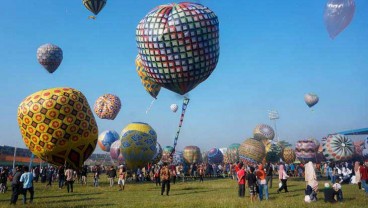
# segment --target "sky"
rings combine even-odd
[[[216,68],[209,78],[187,94],[190,100],[178,142],[178,151],[189,145],[197,145],[203,150],[208,150],[213,147],[226,147],[233,143],[240,143],[252,136],[252,131],[257,124],[264,123],[274,126],[268,117],[268,110],[277,110],[280,118],[277,122],[277,133],[280,139],[295,145],[297,140],[313,137],[319,139],[331,133],[352,129],[368,127],[368,88],[366,80],[368,76],[368,1],[356,0],[356,12],[350,25],[333,40],[328,35],[323,20],[323,14],[326,1],[292,0],[275,1],[271,0],[199,0],[217,14],[220,24],[220,57]],[[140,20],[153,8],[169,1],[159,0],[109,1],[94,21],[88,18],[91,14],[80,1],[72,0],[55,1],[49,0],[28,0],[26,4],[23,0],[2,1],[3,10],[0,14],[0,101],[2,105],[0,109],[0,145],[24,147],[17,121],[17,108],[21,101],[30,94],[47,88],[62,87],[71,87],[79,90],[86,96],[91,107],[99,96],[108,93],[117,94],[122,102],[122,108],[115,120],[102,120],[95,115],[100,132],[111,129],[120,133],[125,126],[132,122],[144,122],[150,124],[158,134],[158,142],[163,146],[172,145],[178,126],[181,109],[176,113],[170,112],[170,105],[175,103],[181,106],[183,97],[163,88],[148,114],[145,113],[153,98],[145,91],[135,70],[135,58],[138,52],[135,40],[135,29]],[[64,59],[57,71],[50,75],[37,61],[36,56],[37,47],[46,43],[52,43],[62,47]],[[311,110],[304,102],[304,94],[310,92],[317,93],[321,101]],[[101,153],[100,147],[96,147],[95,153]],[[350,137],[355,140],[363,137]]]

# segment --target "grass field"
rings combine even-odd
[[[151,182],[139,183],[127,183],[124,191],[119,192],[117,184],[110,189],[106,178],[100,179],[100,186],[96,188],[92,186],[92,179],[89,177],[89,183],[86,187],[79,184],[75,184],[74,193],[67,193],[66,188],[59,190],[55,182],[51,188],[45,188],[44,184],[39,183],[35,183],[35,198],[33,204],[22,205],[22,196],[20,196],[17,203],[17,207],[59,207],[57,208],[69,207],[152,207],[156,208],[167,207],[173,208],[180,207],[274,207],[330,207],[333,205],[324,203],[322,191],[318,195],[319,201],[309,204],[303,203],[304,195],[304,189],[305,183],[302,181],[288,180],[289,193],[276,193],[277,180],[274,180],[273,188],[270,191],[270,199],[266,201],[250,203],[249,194],[247,189],[245,198],[239,198],[237,195],[237,183],[229,179],[219,179],[205,180],[204,184],[197,181],[180,182],[175,184],[171,184],[170,196],[160,196],[160,188]],[[334,207],[368,207],[368,197],[365,197],[364,191],[358,190],[357,185],[343,185],[344,203],[335,204]],[[0,207],[11,207],[9,204],[11,190],[4,194],[0,194]],[[323,187],[324,181],[319,181],[321,191]]]

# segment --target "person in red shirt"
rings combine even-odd
[[[239,171],[237,171],[238,184],[239,188],[238,193],[239,197],[245,197],[245,174],[246,176],[245,169],[245,165],[244,167],[243,163],[239,163],[238,167],[239,169]]]
[[[359,169],[361,176],[362,187],[363,187],[367,196],[368,196],[368,183],[367,185],[368,179],[368,160],[365,160],[365,161],[364,165],[361,165]]]

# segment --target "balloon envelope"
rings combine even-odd
[[[142,64],[142,61],[139,55],[138,55],[135,62],[136,66],[136,70],[141,80],[142,85],[143,85],[145,90],[154,98],[156,99],[161,89],[161,86],[155,82],[154,81],[154,80],[149,77],[147,73]]]
[[[218,164],[223,162],[223,155],[221,151],[217,148],[213,148],[208,151],[208,162],[211,164]]]
[[[290,147],[285,147],[282,152],[282,158],[285,163],[290,164],[294,162],[296,158],[296,155],[294,150]]]
[[[121,102],[119,98],[115,95],[110,94],[106,94],[101,96],[96,100],[94,107],[94,110],[97,116],[102,119],[114,120],[115,118],[118,114],[121,108]]]
[[[96,15],[103,9],[106,4],[107,0],[83,0],[83,3],[86,8],[94,14]]]
[[[240,145],[239,150],[239,155],[240,159],[244,161],[246,163],[260,163],[265,156],[265,148],[264,144],[260,141],[253,138],[248,138],[250,139],[247,139]]]
[[[219,57],[219,23],[216,14],[208,8],[202,5],[188,2],[184,2],[158,6],[152,10],[141,20],[136,29],[136,38],[139,54],[142,58],[142,62],[148,74],[155,82],[168,89],[181,95],[183,95],[191,90],[207,79],[216,67]]]
[[[41,46],[37,49],[37,59],[40,64],[50,73],[52,73],[58,68],[61,63],[63,59],[63,52],[61,48],[53,44],[48,43]]]
[[[143,167],[152,160],[153,157],[156,152],[157,135],[154,129],[149,125],[145,123],[138,122],[134,122],[129,124],[122,130],[121,135],[121,151],[125,159],[126,165],[127,163],[128,168],[134,169]]]
[[[151,161],[152,164],[157,164],[161,159],[162,158],[163,150],[160,144],[157,141],[156,146],[156,151]]]
[[[307,93],[306,95],[305,93],[304,99],[305,103],[311,108],[312,107],[316,104],[318,103],[319,99],[319,97],[315,94],[311,93]]]
[[[165,163],[169,163],[169,165],[172,161],[172,157],[171,156],[173,155],[171,155],[174,149],[174,148],[170,146],[166,146],[163,148],[162,159],[161,157],[161,162]]]
[[[175,113],[178,109],[178,105],[176,104],[172,104],[170,107],[171,111]]]
[[[227,162],[232,163],[238,162],[239,160],[239,149],[240,145],[239,143],[235,143],[233,144],[232,144],[227,148],[226,155]]]
[[[110,152],[110,148],[113,143],[119,139],[119,135],[116,131],[112,130],[106,130],[99,135],[98,140],[98,144],[102,150],[106,152]]]
[[[355,11],[355,4],[354,0],[328,0],[326,4],[325,10],[324,13],[324,19],[325,25],[330,37],[333,39],[340,33],[349,25],[353,18]]]
[[[186,164],[190,164],[197,163],[201,162],[201,152],[199,147],[195,146],[186,146],[184,149],[183,155],[184,161]]]
[[[84,162],[93,152],[96,146],[98,135],[98,128],[92,112],[86,98],[80,91],[70,88],[53,88],[40,91],[30,95],[21,102],[18,108],[18,122],[21,134],[25,145],[29,148],[32,153],[43,160],[55,165],[62,165],[69,164],[73,169],[78,169],[82,167]]]
[[[352,140],[347,137],[346,136],[337,134],[338,135],[330,135],[328,136],[326,141],[323,146],[323,153],[326,159],[332,161],[345,161],[350,160],[353,156],[355,152],[355,148],[353,143]]]
[[[310,161],[315,162],[316,162],[316,153],[318,149],[318,147],[315,143],[314,141],[308,140],[300,140],[296,142],[295,152],[296,156],[301,162],[305,163]]]
[[[254,139],[260,140],[261,141],[265,143],[266,142],[273,139],[275,135],[273,128],[268,125],[264,124],[258,124],[253,131]]]

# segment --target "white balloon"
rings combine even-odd
[[[172,104],[170,107],[171,111],[175,113],[178,109],[178,105],[176,104]]]

